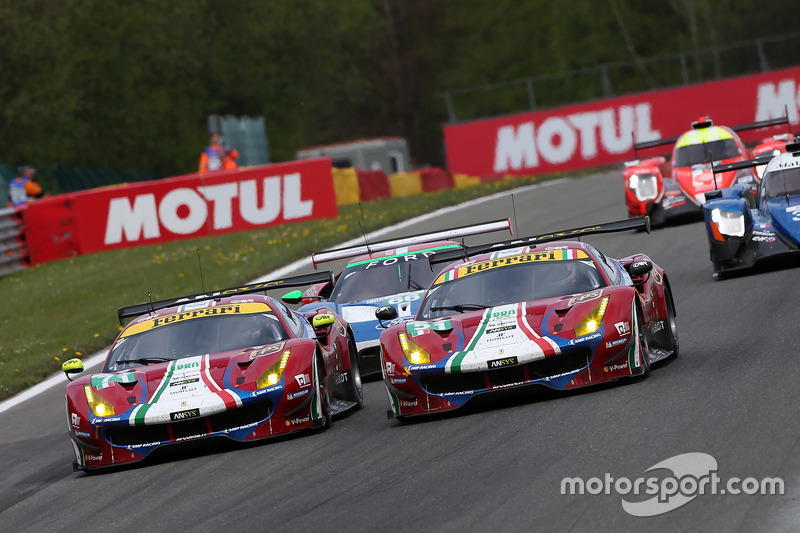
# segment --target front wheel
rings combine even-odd
[[[669,358],[676,358],[679,353],[679,341],[677,328],[676,313],[670,287],[665,287],[665,296],[667,312],[667,324],[669,337],[671,344],[672,352]]]
[[[363,404],[363,388],[359,364],[359,360],[355,342],[353,341],[352,337],[348,337],[348,350],[350,366],[350,373],[352,390],[351,391],[351,401],[355,402],[355,406],[352,407],[353,410],[358,410],[362,408]]]
[[[328,428],[332,425],[332,415],[329,396],[324,374],[323,363],[320,357],[315,357],[315,375],[316,373],[315,394],[317,397],[315,401],[319,403],[316,408],[323,423],[319,426],[322,430]]]
[[[637,305],[636,310],[636,326],[637,330],[636,332],[639,346],[638,347],[643,370],[639,378],[644,378],[649,375],[651,367],[650,363],[649,348],[646,332],[643,321],[642,312]]]

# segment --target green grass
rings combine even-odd
[[[153,301],[202,291],[197,252],[199,248],[205,290],[218,289],[240,285],[296,260],[361,235],[359,205],[339,207],[339,217],[156,245],[143,246],[88,255],[42,264],[0,279],[0,291],[4,304],[0,310],[0,400],[9,397],[59,371],[61,362],[69,358],[89,355],[111,344],[120,330],[116,312],[119,307],[147,302],[149,292]],[[468,200],[550,178],[541,176],[490,183],[467,188],[442,191],[416,196],[375,201],[363,205],[364,217],[369,231]]]

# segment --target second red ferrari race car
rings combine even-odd
[[[678,355],[676,312],[668,279],[663,269],[644,254],[635,254],[620,260],[611,259],[590,245],[566,239],[607,232],[649,228],[649,221],[645,217],[439,253],[430,260],[437,262],[454,262],[441,271],[426,293],[413,320],[403,322],[392,307],[384,307],[375,314],[382,320],[390,321],[380,337],[384,381],[390,402],[389,417],[403,418],[456,409],[476,395],[510,387],[539,384],[558,389],[569,389],[647,374],[652,362]]]
[[[306,315],[288,309],[279,299],[252,293],[331,280],[330,271],[120,308],[119,320],[137,316],[120,333],[111,348],[100,372],[71,380],[66,389],[67,424],[75,455],[75,469],[88,470],[140,461],[162,446],[198,438],[225,437],[237,441],[250,441],[329,425],[334,414],[362,407],[363,397],[353,337],[348,324],[329,309],[321,308]],[[81,360],[71,359],[61,366],[68,376],[83,371]]]
[[[700,219],[706,192],[739,184],[757,185],[759,177],[752,169],[743,169],[716,175],[712,172],[712,164],[716,165],[732,163],[750,159],[750,153],[737,132],[788,124],[788,119],[784,117],[730,127],[715,125],[709,117],[701,117],[692,124],[692,129],[679,136],[638,143],[633,145],[637,152],[674,143],[670,160],[662,156],[634,160],[626,163],[623,173],[626,204],[629,218],[649,215],[653,225],[662,225],[670,218],[695,215]]]

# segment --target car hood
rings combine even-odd
[[[187,357],[167,362],[155,363],[125,371],[95,374],[70,384],[84,387],[89,384],[93,393],[115,407],[115,415],[101,418],[104,425],[132,425],[165,423],[200,416],[205,416],[241,406],[248,399],[282,388],[285,376],[273,386],[256,390],[255,382],[263,373],[280,359],[282,350],[307,339],[297,339],[273,344],[218,354],[210,354]]]
[[[413,321],[405,323],[405,330],[410,340],[430,354],[430,363],[408,366],[407,371],[411,372],[437,369],[444,372],[458,372],[490,369],[505,365],[529,362],[558,354],[568,347],[599,343],[603,335],[604,326],[589,334],[576,338],[574,332],[577,325],[598,307],[604,289],[589,293],[538,301],[506,305],[464,313],[450,317],[431,321]]]

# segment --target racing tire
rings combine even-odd
[[[351,409],[354,410],[360,410],[363,406],[363,387],[360,370],[358,354],[355,343],[352,337],[348,335],[348,350],[350,365],[351,391],[350,400],[356,403]]]
[[[649,353],[649,346],[642,316],[642,312],[638,304],[636,307],[636,314],[637,334],[639,342],[639,348],[642,361],[642,373],[637,376],[641,379],[644,379],[649,375],[651,368]]]
[[[321,357],[316,357],[316,373],[315,394],[317,394],[320,399],[323,419],[324,420],[323,424],[318,427],[322,430],[329,428],[333,423],[330,399],[323,369],[323,362]]]
[[[678,357],[679,351],[679,339],[678,334],[675,308],[671,292],[671,288],[668,285],[665,290],[665,297],[667,312],[667,330],[672,350],[672,352],[668,359],[673,359]]]

